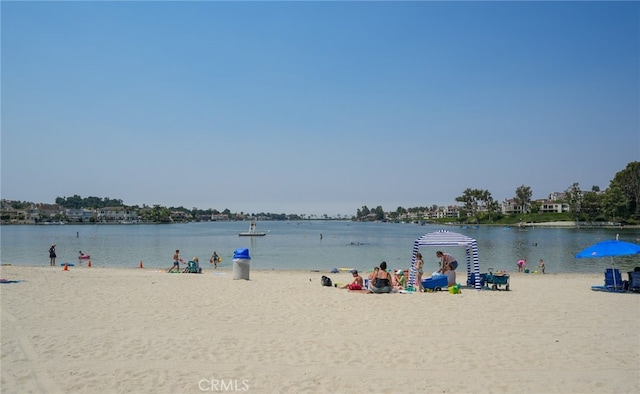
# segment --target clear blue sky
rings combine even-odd
[[[578,183],[584,191],[595,185],[605,189],[616,173],[640,158],[640,4],[636,2],[79,2],[2,2],[1,9],[2,198],[53,203],[56,197],[77,195],[118,198],[130,205],[154,204],[250,212],[325,214],[353,214],[364,205],[389,209],[453,204],[466,188],[488,189],[497,201],[513,197],[518,186],[530,186],[536,199]]]

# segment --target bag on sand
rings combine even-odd
[[[332,282],[331,279],[326,276],[322,276],[321,281],[322,286],[326,286],[330,287],[332,286]]]

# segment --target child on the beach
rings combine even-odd
[[[374,266],[373,272],[369,275],[368,280],[369,282],[367,290],[370,290],[372,286],[374,279],[377,275],[378,272],[380,268],[377,265],[375,268]]]
[[[354,290],[362,290],[364,285],[363,282],[363,278],[359,275],[357,270],[352,270],[353,280],[352,282],[348,284],[341,287],[341,288],[345,289]]]
[[[214,251],[209,262],[214,264],[214,269],[217,269],[217,265],[220,259],[216,251]]]
[[[172,272],[175,268],[176,272],[180,272],[179,269],[179,264],[180,260],[179,255],[180,250],[176,250],[173,256],[173,265],[166,271],[168,272]]]
[[[406,288],[407,282],[405,274],[404,276],[404,271],[400,269],[398,269],[394,278],[394,286],[395,290],[403,290]]]
[[[545,274],[545,264],[542,258],[541,260],[540,258],[539,262],[539,266],[542,273],[543,274]]]
[[[520,259],[522,260],[518,260],[517,264],[518,272],[523,272],[525,267],[526,267],[526,259]]]

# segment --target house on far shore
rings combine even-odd
[[[539,212],[542,213],[556,213],[569,212],[569,204],[557,201],[547,200],[536,200],[540,207]]]
[[[97,210],[97,214],[96,221],[104,223],[129,223],[138,221],[138,215],[136,211],[125,207],[105,207]]]

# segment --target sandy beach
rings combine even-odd
[[[357,293],[319,285],[322,272],[294,271],[251,271],[251,280],[233,280],[231,271],[206,269],[203,274],[170,274],[154,269],[131,269],[36,267],[2,266],[1,277],[22,282],[1,284],[1,392],[8,393],[187,393],[243,391],[261,393],[305,392],[380,393],[420,392],[435,393],[570,393],[640,393],[640,294],[618,294],[590,291],[591,285],[602,285],[604,275],[582,274],[511,274],[510,291],[478,291],[464,288],[461,294],[437,293],[379,295]],[[350,273],[326,274],[336,282],[349,282]]]

